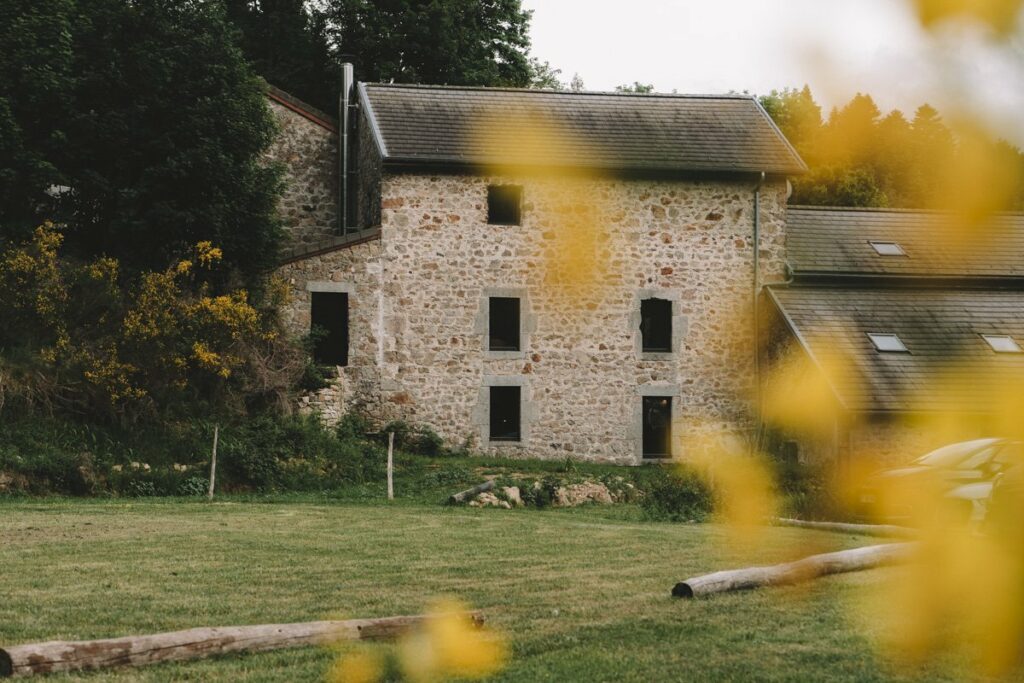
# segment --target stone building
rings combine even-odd
[[[318,328],[317,357],[337,372],[331,386],[303,400],[329,420],[358,409],[381,421],[400,419],[432,427],[450,444],[468,443],[484,452],[633,463],[679,456],[705,439],[749,432],[758,355],[752,306],[759,283],[781,282],[785,278],[787,177],[806,170],[802,161],[752,97],[602,94],[472,88],[356,84],[346,145],[339,142],[337,121],[275,90],[268,94],[283,131],[271,156],[286,165],[289,181],[281,212],[293,237],[280,272],[294,293],[284,316],[298,335]]]

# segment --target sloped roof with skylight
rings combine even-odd
[[[1024,291],[970,289],[770,286],[767,294],[801,346],[823,368],[844,368],[844,372],[832,372],[830,379],[840,402],[851,411],[900,411],[985,410],[994,396],[1007,389],[1024,391],[1024,353],[1012,351],[1024,341]]]
[[[787,209],[787,246],[789,263],[798,279],[874,276],[984,280],[999,279],[1024,279],[1024,214],[997,214],[983,224],[969,227],[941,212],[897,210],[792,206]]]

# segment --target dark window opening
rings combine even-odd
[[[642,429],[643,433],[642,456],[646,458],[671,458],[672,420],[672,397],[643,397],[643,422]]]
[[[489,331],[488,348],[492,351],[520,351],[520,299],[508,297],[490,297],[489,302]]]
[[[641,318],[642,352],[672,352],[672,302],[668,300],[652,298],[641,301]]]
[[[488,223],[499,225],[521,225],[521,211],[522,187],[514,185],[490,185],[488,189]]]
[[[521,414],[521,388],[517,386],[491,386],[490,391],[490,441],[521,441],[521,426],[520,422]]]
[[[332,292],[311,292],[311,335],[313,342],[313,357],[315,362],[324,365],[348,366],[349,327],[348,294]]]

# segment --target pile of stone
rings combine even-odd
[[[518,487],[504,487],[500,490],[501,498],[490,491],[481,492],[472,500],[468,501],[468,506],[473,507],[499,507],[505,509],[511,509],[514,507],[522,507],[523,503],[520,491]]]
[[[614,497],[605,484],[592,481],[562,485],[555,489],[551,501],[552,507],[574,507],[586,504],[610,505],[616,502]],[[506,486],[495,492],[493,488],[476,493],[466,504],[471,507],[495,507],[506,509],[524,506],[521,489],[516,486]],[[539,490],[542,485],[539,481],[533,483],[534,490]]]

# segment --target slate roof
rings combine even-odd
[[[793,329],[804,348],[824,368],[846,367],[846,373],[833,372],[829,378],[842,404],[851,411],[989,411],[993,396],[1009,388],[1020,392],[1024,375],[1024,353],[995,353],[980,334],[1010,335],[1024,348],[1024,291],[992,290],[911,289],[769,286],[768,294]],[[884,353],[876,351],[866,333],[897,333],[910,353]]]
[[[972,229],[957,225],[949,214],[924,211],[809,207],[796,206],[787,210],[787,244],[790,265],[796,275],[864,275],[960,278],[1024,278],[1024,214],[998,214],[984,224]],[[907,256],[879,256],[870,244],[871,240],[897,242]]]
[[[581,168],[631,172],[742,173],[765,172],[772,175],[793,175],[806,171],[805,164],[754,98],[747,96],[646,95],[599,93],[576,93],[539,90],[381,84],[359,84],[359,96],[375,129],[385,164],[400,165],[432,164],[477,167],[494,165]]]

